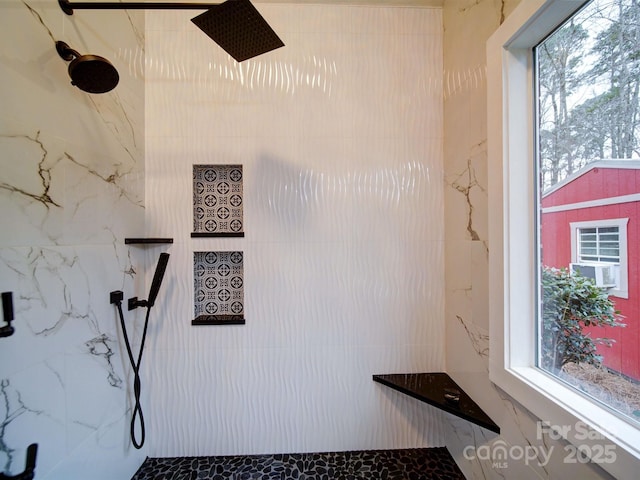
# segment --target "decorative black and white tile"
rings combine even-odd
[[[422,480],[464,480],[464,476],[445,447],[317,453],[303,453],[268,455],[201,457],[147,458],[131,480],[172,480],[192,478],[225,479],[233,480],[248,479],[289,480],[357,480],[405,480],[409,479]]]
[[[210,251],[208,252],[194,252],[194,292],[195,318],[191,324],[195,325],[244,324],[244,289],[243,252],[239,251],[216,252]]]
[[[244,236],[243,212],[243,172],[242,165],[193,165],[193,197],[194,231],[191,237],[203,237],[226,236],[240,237]]]

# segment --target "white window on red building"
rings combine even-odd
[[[574,222],[570,223],[571,235],[571,271],[593,279],[597,285],[609,289],[608,294],[622,298],[628,298],[627,228],[628,218],[619,218],[593,221]]]

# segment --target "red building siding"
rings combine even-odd
[[[599,353],[603,355],[605,366],[634,378],[640,380],[640,202],[636,201],[609,205],[574,208],[556,212],[544,212],[544,208],[580,203],[620,196],[640,193],[640,170],[625,168],[593,168],[542,198],[543,212],[541,216],[541,239],[543,247],[542,260],[543,265],[566,269],[571,261],[571,239],[570,222],[597,221],[608,219],[628,218],[627,232],[628,288],[628,299],[612,296],[617,309],[625,316],[623,321],[627,326],[623,328],[591,328],[592,337],[606,337],[614,339],[616,343],[610,348],[603,346],[599,347]]]
[[[631,194],[640,193],[640,170],[624,168],[606,168],[596,167],[586,172],[543,198],[542,203],[543,208],[545,207],[582,202]]]

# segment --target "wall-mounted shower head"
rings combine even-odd
[[[119,74],[113,65],[105,58],[95,55],[81,55],[76,51],[70,48],[65,42],[56,41],[56,49],[61,58],[71,62],[68,68],[68,72],[71,78],[71,84],[88,93],[105,93],[115,88],[119,81]]]
[[[198,9],[207,11],[193,18],[192,22],[219,45],[238,62],[251,58],[284,46],[282,41],[249,0],[228,0],[219,4],[199,3],[149,2],[151,1],[135,2],[120,1],[104,2],[96,1],[72,3],[68,0],[58,0],[59,6],[66,15],[73,15],[75,9],[97,9],[101,10],[124,9],[163,9]]]

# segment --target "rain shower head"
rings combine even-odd
[[[282,41],[268,24],[249,0],[228,0],[221,4],[154,2],[71,2],[67,0],[58,0],[60,8],[68,15],[72,15],[75,9],[185,9],[208,10],[191,21],[197,26],[238,62],[251,58],[284,46]]]
[[[81,55],[76,51],[70,48],[69,45],[62,41],[56,41],[56,49],[61,58],[70,62],[68,69],[69,76],[71,77],[71,84],[88,93],[105,93],[115,88],[119,81],[119,74],[113,65],[105,58],[95,55]]]
[[[212,8],[190,20],[238,62],[251,58],[284,46],[285,45],[249,0],[229,0]]]

